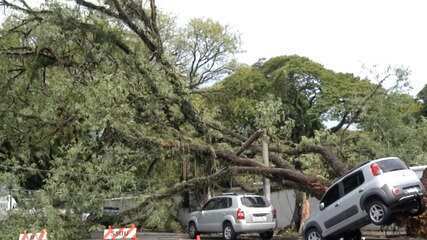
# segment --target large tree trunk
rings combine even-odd
[[[294,230],[298,231],[302,222],[302,213],[305,195],[304,192],[299,191],[295,191],[295,199],[294,210],[292,218],[291,226]]]
[[[409,219],[407,223],[407,231],[408,235],[427,238],[427,210],[425,213],[419,216],[415,217]],[[427,189],[427,169],[425,169],[422,176],[421,180],[425,188]],[[424,205],[425,203],[427,208],[427,195],[424,195]]]
[[[299,233],[302,233],[302,230],[304,226],[305,221],[309,218],[311,213],[310,210],[310,203],[307,194],[304,194],[303,198],[303,202],[301,214],[301,222],[300,226],[298,230]]]

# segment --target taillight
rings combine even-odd
[[[380,167],[377,163],[374,163],[370,165],[372,175],[375,176],[381,175],[382,173],[382,171]]]
[[[392,190],[393,195],[398,196],[400,193],[400,188],[396,187],[393,187]]]
[[[272,210],[273,219],[276,219],[277,217],[277,211],[274,207]]]
[[[239,208],[237,210],[237,215],[236,213],[237,219],[238,220],[244,220],[245,219],[245,215],[243,211]]]

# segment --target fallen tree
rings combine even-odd
[[[164,149],[172,149],[185,152],[202,153],[208,156],[212,155],[217,159],[221,160],[224,164],[229,165],[232,173],[239,174],[248,173],[262,175],[270,178],[273,180],[288,180],[297,184],[319,199],[325,190],[326,182],[318,177],[311,176],[307,176],[300,172],[296,171],[292,168],[266,167],[261,163],[254,159],[239,156],[231,151],[216,149],[213,146],[168,140],[162,140],[141,136],[135,137],[127,136],[120,132],[114,129],[111,129],[104,132],[109,136],[108,142],[117,141],[133,149],[138,149],[144,146],[158,146]],[[199,181],[204,181],[203,178]]]
[[[218,115],[225,113],[215,108],[205,116],[197,111],[208,107],[199,99],[194,100],[189,89],[185,87],[184,78],[170,61],[174,53],[166,51],[159,26],[159,16],[154,0],[141,3],[132,0],[93,1],[75,0],[78,10],[57,4],[46,5],[46,9],[33,9],[24,1],[0,0],[1,5],[19,12],[1,36],[10,38],[1,51],[0,71],[6,75],[5,96],[9,96],[9,89],[17,89],[5,103],[5,113],[16,121],[4,122],[4,126],[19,126],[7,132],[3,129],[0,148],[2,160],[19,159],[14,163],[36,165],[46,174],[35,174],[40,185],[53,179],[50,187],[71,185],[59,180],[74,182],[74,188],[89,185],[85,191],[93,191],[91,184],[100,182],[89,177],[105,170],[97,167],[111,160],[111,165],[106,164],[106,170],[116,165],[130,171],[136,165],[152,178],[159,159],[156,155],[177,155],[181,158],[193,158],[195,172],[198,164],[204,164],[199,175],[195,173],[191,178],[184,177],[181,182],[175,178],[165,186],[159,184],[149,190],[150,197],[143,199],[139,206],[123,213],[123,222],[140,219],[144,206],[158,199],[165,199],[188,190],[206,187],[225,178],[257,175],[271,179],[277,189],[288,188],[306,192],[319,199],[332,178],[344,175],[352,164],[349,160],[376,158],[375,144],[385,138],[385,129],[376,129],[389,121],[368,119],[373,125],[365,128],[374,133],[381,133],[369,139],[362,133],[348,134],[348,126],[359,122],[371,110],[374,116],[393,116],[397,114],[377,114],[375,106],[368,106],[372,98],[380,94],[388,94],[381,87],[382,80],[376,85],[349,75],[335,73],[305,58],[294,56],[279,57],[240,72],[243,78],[226,86],[231,90],[223,101],[240,94],[251,99],[236,99],[237,105],[231,105],[232,110],[251,110],[242,114],[243,123],[232,124],[233,115],[225,120]],[[254,120],[258,115],[259,101],[268,107],[276,105],[278,98],[283,109],[264,118],[278,118],[275,127],[283,127],[290,120],[295,124],[288,135],[278,135],[269,147],[271,166],[265,167],[258,159],[263,147],[256,140],[263,132]],[[299,157],[309,159],[322,168],[318,177],[307,173],[314,169],[303,169],[295,166]],[[323,130],[337,138],[333,144],[324,139],[302,142],[301,137],[316,138],[316,131]],[[123,182],[125,188],[145,190],[136,172],[134,178]],[[330,130],[322,126],[323,116],[332,114],[329,120],[340,119],[339,124]],[[179,170],[175,156],[167,156],[164,165],[170,164],[175,174]],[[111,189],[120,193],[122,188],[102,185],[97,190]],[[353,141],[347,151],[355,152],[356,157],[345,153],[346,144]],[[387,150],[392,148],[388,144],[402,141],[397,138],[387,142]],[[90,162],[88,169],[82,169],[75,167]],[[359,138],[366,140],[368,147],[357,142]],[[60,203],[64,203],[64,194],[59,194]],[[93,170],[82,177],[80,172],[88,170]],[[214,163],[218,163],[217,171],[212,173]],[[411,106],[398,109],[417,109],[417,106]],[[387,110],[395,105],[385,102]],[[70,92],[74,94],[68,98],[61,98]],[[244,88],[261,84],[260,88]],[[104,92],[93,97],[98,89]],[[109,160],[110,154],[119,156]],[[21,143],[29,148],[18,148]],[[66,173],[75,169],[75,175]],[[222,103],[213,101],[213,106]],[[105,109],[99,113],[97,107]],[[149,162],[146,167],[141,161]],[[83,95],[86,86],[89,90]],[[148,151],[155,147],[154,153]],[[119,171],[116,176],[123,177]],[[272,95],[271,99],[263,98]],[[45,131],[46,126],[52,127]]]

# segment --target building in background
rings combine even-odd
[[[17,208],[17,203],[15,199],[8,191],[2,191],[4,190],[0,191],[0,220],[4,219],[7,215],[8,211]]]

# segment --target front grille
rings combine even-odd
[[[404,190],[412,188],[419,188],[419,186],[417,185],[413,185],[405,187],[402,189]]]

